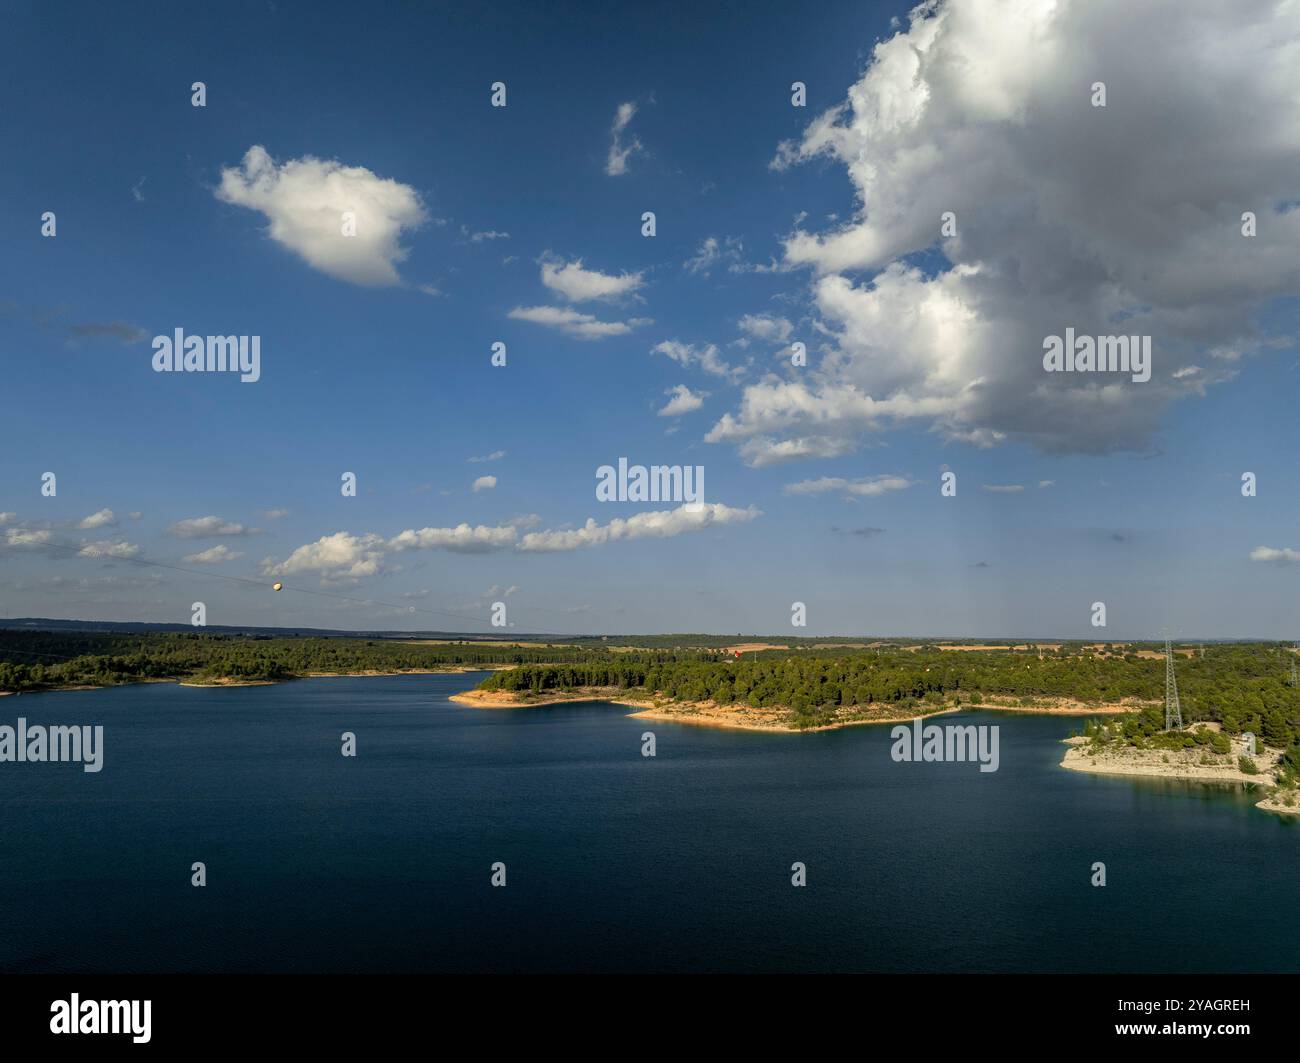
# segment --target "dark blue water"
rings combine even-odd
[[[587,704],[512,711],[475,710],[445,700],[480,675],[310,680],[229,690],[153,685],[0,699],[0,722],[104,724],[106,768],[95,776],[74,765],[0,765],[0,971],[762,970],[835,971],[1294,971],[1300,968],[1300,931],[1295,912],[1300,825],[1257,810],[1241,790],[1099,778],[1060,770],[1061,740],[1079,721],[974,712],[937,721],[1001,724],[1001,770],[981,775],[973,765],[893,763],[887,726],[805,735],[750,734],[627,719],[621,706]],[[356,732],[359,756],[341,757],[339,734]],[[640,734],[655,731],[659,756],[642,758]],[[506,862],[508,886],[490,887],[492,862]],[[807,888],[790,886],[792,862],[807,864]],[[206,862],[208,886],[191,887],[191,863]],[[1092,862],[1106,863],[1108,886],[1090,885]]]

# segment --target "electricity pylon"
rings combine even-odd
[[[1165,645],[1166,663],[1165,731],[1169,731],[1183,727],[1170,640],[1166,639]]]

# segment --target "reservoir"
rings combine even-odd
[[[967,711],[942,722],[1000,726],[998,770],[984,774],[969,764],[894,761],[888,725],[807,734],[749,733],[627,718],[628,708],[601,703],[490,711],[447,701],[483,678],[482,674],[308,679],[249,688],[201,689],[161,683],[0,699],[0,718],[103,726],[103,771],[91,774],[75,763],[0,764],[1,971],[960,971],[1027,972],[1294,971],[1300,968],[1300,927],[1295,920],[1300,823],[1258,810],[1243,789],[1089,776],[1059,768],[1064,739],[1083,719]],[[356,758],[340,755],[343,731],[356,734]],[[190,885],[194,862],[206,864],[206,887]],[[807,886],[791,886],[793,863],[805,864]],[[655,732],[656,757],[641,756],[645,731]],[[492,887],[493,863],[505,864],[507,885]],[[1092,886],[1096,862],[1105,863],[1107,886]]]

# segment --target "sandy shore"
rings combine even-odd
[[[474,689],[450,696],[452,701],[481,708],[512,709],[571,703],[600,701],[633,707],[641,710],[629,715],[635,718],[717,728],[778,733],[801,733],[839,729],[852,726],[906,723],[918,718],[968,711],[990,710],[1045,715],[1081,715],[1118,714],[1137,711],[1139,704],[1118,704],[1091,706],[1066,699],[1050,699],[1036,707],[1011,703],[1001,704],[986,700],[978,706],[951,706],[924,713],[900,709],[891,704],[837,709],[838,718],[819,726],[801,728],[794,726],[791,709],[776,706],[757,708],[739,704],[720,705],[713,702],[679,702],[660,697],[635,699],[619,688],[584,688],[572,691],[556,691],[528,696],[509,691]]]
[[[841,729],[854,726],[906,723],[919,717],[915,712],[900,714],[895,710],[879,705],[872,714],[863,715],[861,710],[849,710],[859,714],[821,725],[801,728],[791,725],[791,710],[775,707],[757,708],[741,705],[721,705],[711,702],[660,702],[629,716],[633,718],[736,730],[785,733],[807,733]],[[919,715],[924,718],[962,711],[962,707],[948,707]]]
[[[572,691],[560,691],[524,696],[514,692],[494,690],[488,691],[474,689],[451,695],[448,700],[487,709],[517,709],[560,704],[598,701],[643,708],[650,703],[650,699],[634,700],[620,696],[619,688],[585,688]]]
[[[1254,806],[1265,811],[1286,815],[1300,815],[1300,796],[1293,790],[1278,790],[1274,772],[1281,757],[1280,751],[1266,749],[1252,758],[1260,773],[1253,775],[1239,771],[1237,758],[1243,753],[1240,741],[1233,740],[1231,754],[1216,759],[1222,762],[1211,765],[1200,764],[1201,747],[1182,751],[1137,750],[1131,748],[1109,749],[1099,754],[1089,749],[1087,738],[1066,739],[1070,746],[1060,764],[1065,769],[1103,775],[1171,779],[1211,783],[1252,784],[1272,790]],[[1284,803],[1289,796],[1295,803],[1291,805]]]
[[[1179,751],[1155,750],[1141,750],[1130,747],[1110,747],[1100,751],[1093,750],[1087,739],[1077,737],[1065,740],[1069,747],[1060,765],[1068,770],[1095,774],[1257,785],[1270,788],[1276,786],[1274,771],[1281,757],[1281,751],[1265,749],[1250,758],[1258,770],[1258,774],[1249,774],[1240,770],[1239,759],[1245,752],[1240,740],[1232,740],[1230,753],[1222,755],[1210,754],[1213,764],[1201,763],[1206,747],[1199,746]]]
[[[979,706],[967,707],[1009,712],[1020,712],[1037,715],[1090,716],[1099,715],[1115,715],[1139,712],[1152,703],[1130,700],[1113,703],[1094,704],[1066,698],[1046,698],[1030,706],[1021,706],[1019,702],[1008,699],[983,698]]]
[[[1296,795],[1295,790],[1285,791],[1276,791],[1257,803],[1255,807],[1267,811],[1285,815],[1300,815],[1300,796]],[[1295,803],[1289,805],[1285,804],[1286,797],[1290,797]]]

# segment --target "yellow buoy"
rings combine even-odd
[[[277,592],[281,590],[283,585],[279,582],[273,583],[273,590]]]

